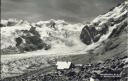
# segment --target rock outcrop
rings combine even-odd
[[[100,35],[100,31],[97,31],[94,26],[90,26],[86,25],[82,30],[80,37],[83,42],[88,45],[92,43],[92,42],[96,42],[100,39],[101,33]]]
[[[19,36],[20,37],[15,38],[16,42],[16,46],[20,51],[21,52],[28,51],[32,51],[40,49],[44,49],[43,48],[47,50],[48,49],[50,49],[50,45],[49,45],[45,43],[44,42],[40,37],[40,34],[36,31],[36,27],[33,27],[33,26],[28,30],[21,30],[21,33],[24,33]]]

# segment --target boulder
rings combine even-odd
[[[87,30],[88,28],[88,26],[85,26],[82,30],[80,37],[80,38],[82,42],[88,45],[92,43],[92,39],[91,39],[89,31]]]
[[[100,31],[101,33],[101,31],[96,30],[94,26],[90,25],[92,26],[88,26],[86,25],[82,30],[82,31],[80,35],[80,37],[81,41],[88,45],[89,45],[94,42],[96,42],[100,39],[101,35]]]

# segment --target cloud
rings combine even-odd
[[[2,14],[2,18],[7,18],[11,17],[11,18],[16,16],[17,17],[21,18],[22,15],[22,18],[26,18],[27,15],[31,16],[31,19],[33,22],[32,18],[33,19],[35,19],[34,21],[39,18],[40,16],[43,20],[54,19],[62,19],[62,18],[66,20],[66,21],[75,22],[82,22],[84,20],[90,20],[95,17],[101,14],[106,12],[111,8],[115,6],[119,3],[120,3],[125,0],[3,0],[1,1],[2,5],[2,9],[1,10]],[[19,12],[29,13],[28,14],[24,14]],[[7,13],[11,13],[12,14],[7,14]],[[32,17],[32,16],[35,17],[33,18]],[[27,19],[29,18],[28,16]],[[32,15],[36,15],[34,16]],[[38,14],[39,16],[37,16]]]

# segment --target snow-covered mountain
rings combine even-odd
[[[94,48],[93,44],[96,45],[100,44],[103,41],[113,36],[114,33],[118,34],[120,32],[126,27],[127,27],[127,16],[128,10],[127,12],[128,3],[126,0],[125,2],[111,10],[107,13],[103,15],[100,15],[88,24],[85,25],[80,23],[75,24],[71,24],[66,22],[62,20],[54,20],[52,19],[48,21],[40,21],[36,23],[30,23],[26,21],[22,20],[11,19],[5,20],[1,20],[1,46],[2,52],[3,54],[10,53],[20,53],[30,51],[40,50],[43,49],[47,50],[54,49],[58,49],[62,48],[64,50],[65,48],[65,51],[71,49],[84,49],[82,48],[88,49],[93,46]],[[83,41],[85,44],[84,46],[83,42],[82,44]],[[88,45],[90,46],[86,46],[86,45]]]
[[[91,50],[90,50],[89,54],[93,54],[93,62],[98,62],[96,61],[102,60],[114,58],[119,57],[128,56],[128,1],[125,1],[125,2],[112,9],[107,13],[102,15],[100,15],[94,19],[94,20],[90,22],[90,24],[85,25],[85,26],[82,30],[80,37],[81,41],[85,43],[85,44],[89,46],[91,45],[96,46],[96,47]],[[86,60],[85,58],[84,60]]]
[[[127,27],[128,13],[128,3],[127,1],[123,3],[120,6],[116,7],[113,9],[112,9],[107,13],[103,15],[100,15],[94,19],[91,23],[86,25],[82,30],[81,35],[80,37],[83,42],[88,45],[96,42],[105,40],[109,38],[110,37],[118,35],[123,29]]]
[[[43,49],[47,50],[50,49],[54,49],[64,47],[64,48],[69,47],[80,46],[80,44],[82,44],[84,45],[80,40],[79,38],[80,34],[81,31],[84,26],[84,25],[79,23],[77,24],[70,24],[62,20],[54,20],[52,19],[48,21],[40,21],[36,23],[30,23],[26,21],[13,19],[8,19],[10,20],[2,20],[1,23],[1,48],[3,53],[7,53],[11,52],[12,53],[18,52],[31,51],[41,49],[45,48]]]

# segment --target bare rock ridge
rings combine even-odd
[[[127,21],[128,17],[127,19],[128,13],[128,3],[127,1],[123,3],[117,7],[116,7],[107,13],[103,15],[101,15],[94,19],[91,23],[86,25],[82,30],[80,37],[81,41],[88,45],[89,45],[96,42],[104,35],[110,32],[111,32],[108,37],[109,38],[113,37],[118,36],[125,27],[127,27]]]

